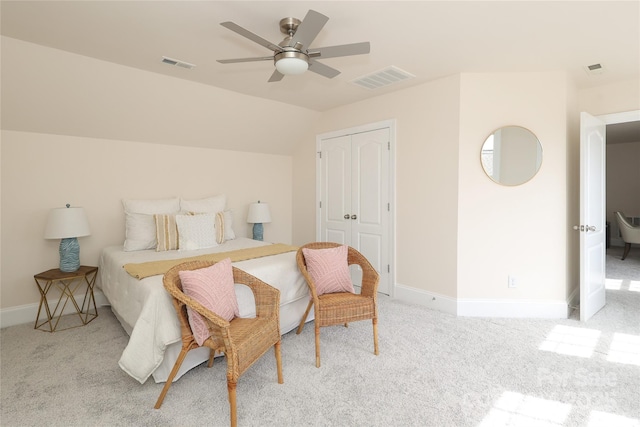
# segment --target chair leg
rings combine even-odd
[[[230,419],[231,427],[237,427],[237,415],[236,390],[237,382],[227,381],[230,409]]]
[[[278,341],[274,346],[277,368],[278,378],[278,382],[279,384],[283,384],[282,364],[281,357],[281,341]]]
[[[307,318],[311,308],[313,304],[313,302],[314,301],[310,300],[306,310],[304,314],[297,330],[296,334],[300,334],[302,331]]]
[[[373,326],[374,346],[374,354],[377,355],[379,354],[378,341],[377,321],[377,317],[372,320]]]
[[[192,346],[185,346],[183,345],[182,349],[166,382],[156,403],[154,407],[156,409],[160,408],[167,393],[172,384],[172,382],[179,369],[191,347]]]
[[[213,365],[215,353],[215,350],[213,349],[211,349],[208,363],[208,368],[211,368]]]
[[[631,246],[631,244],[629,243],[625,243],[625,247],[623,255],[621,259],[621,260],[625,260],[630,250]]]
[[[316,367],[319,368],[320,366],[320,328],[318,325],[317,320],[316,318],[315,325],[315,340],[316,360]]]

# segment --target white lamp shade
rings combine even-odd
[[[309,63],[303,59],[299,58],[291,57],[286,57],[278,60],[275,64],[277,70],[284,75],[295,75],[302,74],[307,71]]]
[[[248,223],[271,223],[271,218],[268,204],[258,202],[258,203],[249,204],[249,208],[247,220]]]
[[[67,207],[63,208],[55,208],[50,211],[45,229],[44,239],[60,239],[86,236],[90,234],[89,226],[86,214],[82,207]]]

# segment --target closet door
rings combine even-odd
[[[350,220],[351,206],[351,135],[323,140],[321,151],[321,219],[321,233],[320,240],[350,245],[351,239],[351,224]]]
[[[330,241],[350,245],[363,253],[381,275],[379,291],[388,295],[390,286],[390,232],[390,199],[389,176],[390,162],[389,145],[390,129],[381,129],[321,140],[320,165],[320,241]],[[352,274],[354,281],[359,282],[361,272],[354,268]]]

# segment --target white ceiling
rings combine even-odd
[[[116,1],[1,1],[1,31],[3,35],[99,59],[315,110],[322,111],[453,74],[473,72],[565,71],[581,89],[640,76],[640,1],[551,1],[408,1],[312,1]],[[267,83],[274,68],[271,61],[220,65],[216,59],[270,56],[269,50],[221,26],[220,22],[231,21],[276,44],[284,37],[279,30],[279,20],[286,17],[303,18],[310,8],[331,18],[311,46],[318,47],[367,41],[371,43],[371,54],[321,61],[343,72],[332,80],[310,72],[300,76],[288,76],[278,83]],[[354,85],[351,80],[385,69],[393,65],[416,77],[381,89],[370,90]],[[608,126],[608,143],[640,141],[640,123]],[[193,70],[162,64],[163,56],[195,64]],[[601,63],[603,73],[587,73],[586,66]]]
[[[1,12],[1,33],[7,36],[128,66],[182,78],[234,91],[321,111],[457,73],[476,72],[566,71],[581,88],[634,78],[640,74],[640,2],[636,1],[548,1],[466,1],[408,1],[353,1],[274,2],[268,1],[3,1]],[[371,54],[323,60],[326,64],[343,72],[330,80],[309,71],[302,76],[288,76],[281,82],[267,83],[274,67],[271,61],[220,65],[215,60],[270,55],[269,50],[219,25],[222,21],[231,21],[277,44],[283,37],[277,24],[284,17],[303,18],[308,9],[313,9],[331,18],[311,46],[317,47],[371,41]],[[396,65],[417,77],[382,89],[370,90],[353,85],[350,80]],[[193,70],[162,64],[163,56],[195,64]],[[597,62],[604,66],[603,74],[589,75],[584,68]]]

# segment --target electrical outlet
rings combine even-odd
[[[508,275],[508,287],[511,288],[517,288],[517,281],[515,277],[510,275],[509,277]]]

